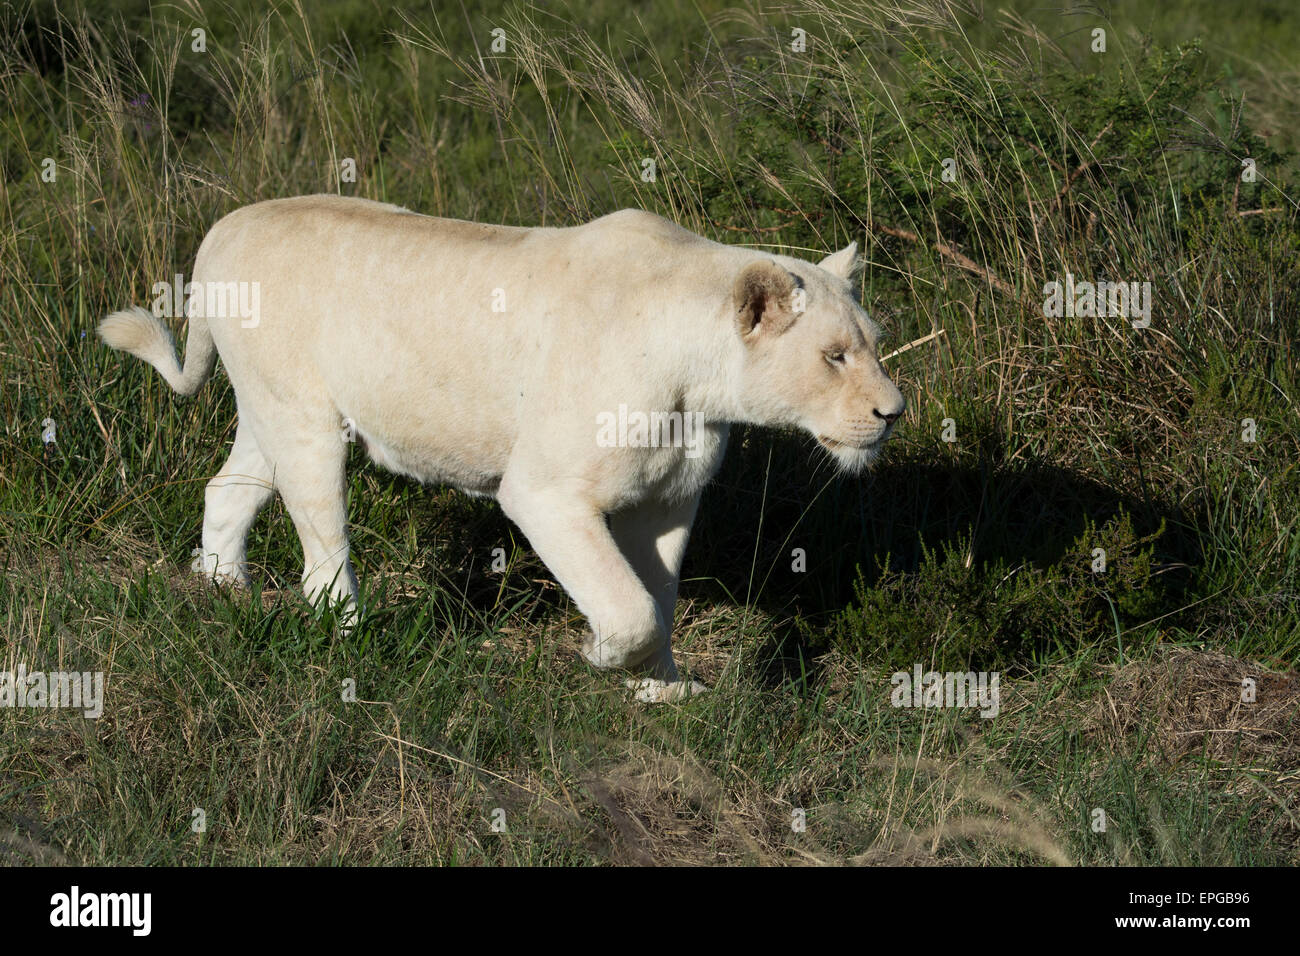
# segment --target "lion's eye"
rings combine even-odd
[[[845,351],[841,349],[830,349],[824,353],[827,361],[833,364],[843,364],[845,360]]]

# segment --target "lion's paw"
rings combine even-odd
[[[627,679],[626,686],[635,692],[634,697],[638,702],[651,703],[671,702],[685,699],[706,692],[708,688],[697,681],[676,681],[668,682],[655,678],[644,678],[642,679]]]

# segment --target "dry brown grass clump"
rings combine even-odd
[[[1196,753],[1217,761],[1278,771],[1279,780],[1300,784],[1300,673],[1278,672],[1218,653],[1177,648],[1124,666],[1088,715],[1092,731],[1117,743],[1141,726],[1147,728],[1146,745],[1171,764]],[[1255,701],[1243,702],[1243,679],[1255,680]]]

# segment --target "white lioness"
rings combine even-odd
[[[353,428],[377,463],[417,479],[495,496],[591,624],[583,654],[596,666],[631,669],[639,700],[668,700],[702,688],[679,681],[670,637],[682,557],[702,490],[723,459],[730,422],[799,427],[813,435],[847,470],[860,470],[874,459],[905,405],[877,358],[878,330],[851,295],[856,243],[816,264],[714,243],[647,212],[627,209],[574,228],[514,228],[427,217],[387,204],[330,195],[259,202],[228,215],[210,230],[197,253],[192,288],[254,289],[259,315],[221,314],[203,294],[192,297],[184,369],[165,324],[141,307],[113,313],[99,327],[105,343],[149,361],[180,394],[193,394],[210,375],[218,352],[235,389],[239,424],[227,465],[207,484],[202,546],[207,576],[246,584],[246,537],[257,513],[278,489],[296,526],[305,555],[304,590],[353,604],[357,593],[347,534],[344,430]]]

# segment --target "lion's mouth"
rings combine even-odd
[[[880,442],[866,442],[857,444],[841,441],[823,435],[819,435],[815,437],[821,445],[831,451],[849,450],[850,451],[863,451],[876,447]]]

